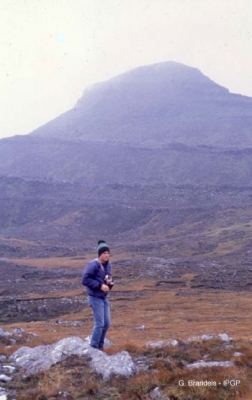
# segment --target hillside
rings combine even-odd
[[[249,259],[251,247],[251,209],[252,187],[212,186],[205,186],[123,185],[116,184],[93,186],[82,186],[78,184],[37,181],[26,179],[1,177],[0,182],[0,248],[2,257],[19,256],[47,257],[54,255],[73,255],[94,249],[98,237],[105,237],[117,251],[133,254],[168,257],[228,258],[234,262],[240,263],[241,259]]]
[[[59,181],[77,182],[82,185],[124,184],[147,185],[159,184],[170,185],[185,184],[203,186],[229,184],[235,186],[245,186],[251,184],[252,156],[252,149],[221,149],[203,146],[169,145],[158,148],[152,148],[129,145],[121,145],[112,142],[106,143],[106,149],[102,143],[72,141],[70,142],[44,139],[29,136],[0,140],[0,166],[2,175],[18,177],[29,177],[37,179],[51,179]]]
[[[80,281],[84,264],[96,256],[97,239],[105,239],[111,249],[111,262],[115,285],[110,294],[112,321],[108,338],[113,342],[112,351],[129,349],[142,371],[128,380],[115,377],[104,383],[82,360],[72,356],[43,374],[28,378],[22,369],[13,373],[13,379],[1,383],[12,399],[56,399],[99,398],[127,400],[156,398],[157,388],[173,399],[209,399],[219,395],[224,399],[249,399],[252,358],[251,347],[251,317],[252,266],[251,249],[252,223],[252,99],[231,94],[195,69],[175,63],[163,63],[157,65],[139,68],[86,90],[74,109],[55,119],[29,135],[0,140],[0,322],[8,332],[0,337],[0,366],[5,374],[7,357],[21,346],[46,345],[70,335],[84,337],[92,332],[93,317]],[[215,361],[231,360],[235,366],[228,370],[217,367],[188,372],[186,365],[200,360]],[[179,387],[178,380],[189,379],[219,382],[214,393],[212,387]],[[172,340],[172,346],[147,348],[146,343]],[[242,383],[238,388],[224,385],[225,380],[236,379]],[[207,335],[211,338],[209,345],[202,338]],[[227,342],[220,343],[219,337],[229,338]],[[9,331],[18,333],[12,337]]]
[[[21,254],[27,253],[29,247],[17,249],[14,245],[6,241],[6,237],[32,241],[32,246],[42,245],[41,253],[73,254],[82,248],[90,248],[99,236],[105,237],[119,247],[124,243],[124,250],[149,251],[153,255],[160,252],[174,256],[179,252],[185,256],[204,255],[215,256],[246,254],[249,249],[248,239],[250,231],[252,150],[252,99],[232,94],[203,75],[199,70],[176,63],[170,62],[138,68],[87,89],[74,109],[50,122],[29,135],[0,140],[0,166],[1,170],[0,189],[1,212],[0,217],[0,234],[3,240],[3,255],[15,250]],[[234,244],[235,238],[242,238],[238,244]]]
[[[115,142],[146,145],[151,147],[174,143],[181,143],[189,145],[205,145],[223,147],[234,147],[241,148],[252,147],[252,99],[244,96],[230,94],[228,90],[216,84],[198,70],[178,63],[170,62],[157,64],[138,68],[104,82],[94,85],[84,92],[82,97],[73,109],[35,131],[34,135],[42,137],[72,140],[77,139],[88,141]]]
[[[252,163],[252,98],[232,94],[203,75],[199,70],[176,63],[168,62],[135,69],[105,82],[97,84],[86,90],[74,108],[41,127],[29,135],[21,137],[17,136],[0,141],[0,168],[2,176],[28,177],[39,179],[51,179],[59,181],[77,182],[82,185],[94,185],[118,183],[128,185],[158,184],[167,185],[225,185],[227,181],[232,186],[250,186]]]

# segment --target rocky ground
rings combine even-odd
[[[142,359],[146,354],[138,350],[148,342],[176,340],[183,341],[190,336],[215,335],[225,333],[236,340],[244,340],[251,344],[252,274],[251,239],[252,228],[251,217],[251,188],[223,188],[168,187],[136,188],[132,186],[110,185],[106,187],[108,195],[106,204],[102,204],[103,188],[97,187],[87,191],[83,187],[79,192],[67,191],[64,184],[60,184],[55,195],[42,181],[33,193],[33,182],[13,182],[18,186],[20,195],[15,201],[15,209],[10,201],[12,197],[13,179],[9,179],[0,195],[1,210],[0,245],[0,324],[5,330],[24,329],[37,335],[28,337],[30,342],[19,341],[2,343],[0,347],[0,356],[9,355],[23,345],[49,344],[70,336],[86,337],[92,331],[93,319],[81,283],[81,276],[85,263],[96,256],[97,231],[103,226],[102,236],[111,245],[111,258],[115,286],[109,295],[111,307],[112,323],[108,338],[114,343],[113,351],[137,348],[135,357]],[[43,400],[51,398],[34,390],[33,383],[22,381],[24,396],[19,400]],[[154,387],[144,390],[146,382],[143,378],[140,391],[132,389],[127,399],[148,399]],[[56,375],[70,370],[70,375],[80,367],[79,359],[64,360],[63,370],[54,369]],[[94,385],[87,396],[93,391],[100,398],[122,399],[125,386],[121,385],[115,396],[109,397],[106,389],[106,395]],[[186,352],[183,356],[177,355],[178,359],[187,362],[188,349],[181,348],[178,353]],[[169,369],[168,354],[161,364]],[[66,391],[56,395],[52,398],[61,399]],[[252,368],[249,354],[246,368]],[[158,363],[157,357],[152,355],[154,366]],[[83,373],[89,374],[88,369],[83,365]],[[32,204],[32,215],[26,213]],[[40,376],[36,382],[49,378]],[[173,400],[181,398],[174,394]],[[147,395],[141,397],[141,391]],[[202,395],[202,399],[211,399]],[[117,204],[112,204],[117,197]],[[66,197],[58,195],[67,193]]]
[[[58,318],[65,314],[77,313],[87,306],[85,297],[80,291],[81,287],[81,269],[74,268],[69,269],[63,268],[41,268],[0,260],[0,301],[1,305],[0,312],[1,323],[7,324],[25,321],[48,321],[53,318]],[[180,296],[187,295],[189,289],[191,294],[198,290],[205,291],[209,290],[243,292],[252,292],[252,262],[247,261],[238,266],[188,259],[168,259],[153,257],[147,257],[134,260],[119,260],[115,263],[114,276],[116,283],[115,288],[110,295],[114,302],[122,297],[121,286],[125,297],[124,285],[127,280],[131,286],[144,280],[150,280],[154,291],[174,291]],[[134,301],[143,295],[143,290],[129,292],[126,297],[131,297]],[[191,279],[182,278],[189,274]],[[145,296],[147,288],[144,292]]]
[[[249,399],[249,368],[251,364],[252,356],[248,343],[235,341],[226,334],[216,335],[204,335],[200,337],[191,337],[184,341],[174,340],[154,342],[148,342],[143,348],[138,348],[131,345],[126,346],[127,350],[116,352],[112,343],[107,341],[105,352],[90,348],[88,338],[68,337],[50,345],[35,346],[41,339],[35,334],[19,328],[9,332],[0,329],[0,346],[10,347],[14,342],[21,347],[9,356],[1,355],[0,360],[0,398],[6,400],[38,399],[42,400],[87,400],[95,398],[99,399],[130,400],[142,399],[149,400],[157,399],[164,400],[191,400],[198,398],[205,400],[219,398],[224,400],[235,399]]]

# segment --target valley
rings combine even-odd
[[[233,94],[212,81],[196,69],[172,62],[138,68],[94,86],[85,92],[74,108],[26,136],[17,136],[0,140],[0,325],[5,331],[30,332],[15,340],[3,335],[0,341],[0,356],[4,359],[23,345],[47,345],[70,336],[87,337],[92,331],[93,319],[80,278],[86,262],[96,257],[97,240],[104,238],[109,245],[115,285],[110,294],[112,321],[108,337],[112,344],[107,353],[113,354],[126,349],[138,360],[148,360],[149,369],[127,380],[129,385],[115,377],[111,380],[112,392],[98,375],[91,379],[90,387],[84,387],[76,371],[80,368],[90,381],[90,369],[74,356],[31,380],[22,378],[7,387],[13,390],[11,400],[71,400],[84,399],[81,393],[86,390],[86,399],[149,400],[155,387],[149,376],[175,400],[190,400],[199,396],[203,400],[215,399],[209,390],[185,392],[176,387],[176,377],[193,376],[186,368],[189,361],[199,361],[199,357],[212,361],[224,359],[234,361],[236,378],[244,376],[244,386],[238,389],[222,387],[219,398],[223,400],[240,399],[249,400],[251,391],[252,275],[252,187],[251,182],[252,160],[252,98]],[[147,342],[178,340],[174,348],[146,350]],[[199,377],[227,378],[219,368],[202,370],[198,371]],[[72,395],[63,396],[61,390],[69,373],[73,378]],[[214,335],[208,344],[199,338],[203,335]],[[54,393],[51,375],[57,382],[58,393]],[[16,398],[16,386],[21,382],[22,389]],[[223,344],[219,335],[230,338]],[[235,349],[239,355],[236,360]]]

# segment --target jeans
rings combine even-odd
[[[105,337],[110,325],[110,310],[109,303],[107,297],[103,299],[92,296],[88,296],[88,302],[93,311],[94,321],[94,326],[92,334],[91,339],[90,345],[95,348],[103,349]]]

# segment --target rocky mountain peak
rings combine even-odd
[[[115,77],[105,82],[100,82],[85,90],[81,98],[73,109],[33,132],[33,135],[61,140],[76,140],[98,142],[110,141],[148,146],[178,143],[189,145],[205,145],[227,147],[252,147],[252,139],[248,132],[252,127],[252,99],[244,96],[230,94],[228,90],[220,86],[204,75],[198,69],[174,62],[164,62],[157,64],[139,67]]]

